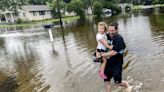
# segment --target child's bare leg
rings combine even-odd
[[[103,60],[103,64],[102,62],[100,70],[103,72],[104,72],[107,61],[107,59],[106,58],[102,58]]]
[[[107,59],[106,58],[102,58],[103,60],[103,62],[100,67],[100,76],[104,79],[106,79],[107,78],[105,74],[104,75],[105,68],[107,61]]]

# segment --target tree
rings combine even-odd
[[[84,5],[85,8],[87,8],[91,6],[91,0],[81,0]]]
[[[80,0],[72,0],[67,6],[67,10],[71,12],[72,11],[77,12],[75,13],[81,17],[79,18],[84,18],[85,16],[85,12],[84,3]]]
[[[39,5],[46,5],[46,2],[49,0],[28,0],[29,5],[30,4]],[[51,0],[51,1],[52,1],[53,0]]]
[[[58,9],[57,4],[57,0],[50,0],[45,3],[50,7],[51,7],[52,11],[52,14],[54,18],[59,18]],[[60,11],[61,10],[65,10],[66,6],[65,8],[66,4],[62,1],[64,0],[59,0]]]
[[[98,1],[96,1],[96,3],[95,1],[93,5],[94,13],[96,16],[96,17],[100,17],[103,13],[102,8],[103,10],[103,8],[102,4]]]
[[[84,7],[84,3],[80,0],[72,0],[69,2],[64,2],[64,0],[59,0],[60,10],[64,11],[67,10],[68,12],[72,12],[73,10],[78,16],[79,14],[80,18],[84,18],[85,16]],[[57,17],[58,16],[57,5],[56,0],[52,0],[54,1],[48,1],[47,3],[53,10],[52,11],[53,15]]]
[[[10,10],[16,7],[15,3],[16,4],[13,0],[0,0],[1,5],[0,3],[0,9],[1,11]]]
[[[132,0],[119,0],[119,3],[128,3],[132,2]]]
[[[71,2],[71,0],[64,0],[65,3],[67,3]]]
[[[152,0],[153,4],[164,4],[164,0]]]
[[[18,7],[19,8],[21,5],[28,4],[28,0],[0,0],[0,10],[5,11],[5,10],[9,10],[16,11]]]

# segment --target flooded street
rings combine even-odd
[[[1,29],[0,40],[0,92],[104,92],[104,82],[100,79],[98,75],[99,65],[93,62],[92,61],[92,54],[96,47],[97,43],[95,38],[97,31],[96,29],[98,21],[91,18],[87,19],[89,20],[83,21],[76,20],[72,21],[64,22],[64,36],[59,26],[52,29],[53,36],[54,38],[54,42],[51,42],[47,31],[42,28],[34,30],[24,30],[27,28],[14,28],[20,31],[13,31],[14,29],[10,31],[6,31],[6,29]],[[163,92],[164,90],[164,51],[164,13],[159,13],[160,9],[149,10],[137,11],[133,13],[130,13],[125,16],[120,16],[109,18],[101,19],[107,23],[109,23],[114,20],[118,22],[119,26],[119,32],[123,37],[126,43],[126,51],[124,59],[124,64],[123,79],[128,80],[129,83],[134,86],[133,92]],[[113,92],[123,92],[120,88],[113,87]]]

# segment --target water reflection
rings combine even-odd
[[[163,23],[164,25],[164,19],[162,15],[159,15],[158,17],[154,15],[152,15],[151,17],[150,15],[150,20],[152,32],[153,40],[158,44],[164,46],[164,40],[163,42],[164,36],[164,28]]]
[[[18,84],[15,76],[8,76],[10,77],[5,76],[6,78],[3,82],[0,83],[0,91],[3,92],[15,92],[17,87],[18,87]],[[2,74],[4,75],[6,74]],[[4,76],[3,76],[3,77],[4,77]]]
[[[164,13],[164,7],[160,7],[159,10],[160,13]]]
[[[159,31],[164,31],[164,25],[163,27],[164,21],[163,15],[155,16],[156,15],[152,15],[148,18],[150,18],[150,23],[152,24],[151,28],[152,26],[152,31],[158,32]]]
[[[42,79],[42,74],[40,74],[38,73],[40,69],[37,68],[40,68],[35,66],[40,66],[39,62],[37,61],[37,57],[35,53],[36,53],[34,49],[35,49],[34,47],[38,44],[34,45],[33,43],[40,40],[38,39],[42,38],[37,36],[37,35],[32,36],[34,35],[30,36],[30,38],[24,37],[14,37],[4,37],[4,48],[1,48],[1,55],[4,57],[1,57],[1,66],[0,66],[2,71],[6,71],[4,72],[9,74],[7,75],[12,75],[16,76],[17,82],[19,85],[16,92],[31,92],[36,90],[40,90],[36,87],[42,88],[42,90],[44,90]],[[28,43],[31,42],[32,40],[32,43]],[[4,77],[2,76],[1,76],[2,78]],[[4,85],[6,85],[5,84],[1,84]],[[13,91],[8,91],[11,92]],[[5,83],[5,79],[4,82]],[[4,61],[6,62],[3,62]]]

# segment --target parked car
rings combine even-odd
[[[102,14],[106,17],[108,17],[112,16],[112,10],[110,9],[104,8],[103,11],[104,14]]]

